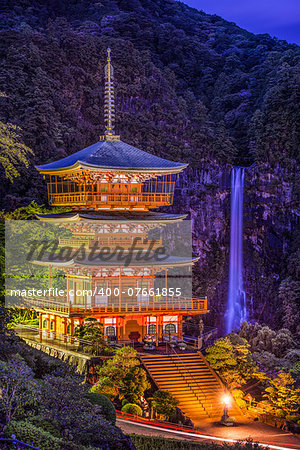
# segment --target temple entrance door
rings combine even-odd
[[[125,325],[125,335],[123,339],[138,342],[136,341],[141,341],[142,337],[142,326],[140,325],[139,324],[137,320],[133,319],[132,320],[128,320]]]

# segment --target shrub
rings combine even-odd
[[[86,397],[89,393],[88,386],[81,383],[81,377],[56,377],[49,375],[43,379],[41,386],[42,390],[41,396],[42,400],[40,407],[40,414],[56,425],[61,433],[66,433],[71,441],[86,447],[92,446],[97,448],[105,442],[109,442],[112,448],[117,447],[124,438],[122,432],[101,415],[101,407],[97,405],[93,405]],[[62,449],[67,450],[62,445]]]
[[[233,417],[229,417],[226,419],[226,423],[235,423],[236,421],[237,420]]]
[[[9,425],[5,427],[5,432],[6,436],[10,437],[13,433],[16,437],[16,438],[29,444],[40,447],[43,450],[61,450],[62,448],[66,448],[62,439],[55,437],[51,434],[36,426],[26,421],[11,421]]]
[[[273,412],[273,408],[270,402],[264,400],[257,403],[257,408],[259,409],[264,413],[271,413]]]
[[[38,428],[42,429],[44,431],[49,433],[53,436],[59,438],[61,437],[59,430],[54,426],[52,422],[39,415],[31,417],[28,420],[29,422]]]
[[[1,394],[0,403],[1,412],[5,421],[4,423],[8,424],[13,419],[25,419],[28,415],[32,415],[35,408],[37,408],[37,403],[40,393],[39,387],[36,381],[34,380],[32,371],[21,359],[16,357],[6,362],[0,360],[0,390]]]
[[[243,399],[244,395],[245,395],[243,391],[239,389],[234,389],[232,392],[233,397],[236,399],[238,398]]]
[[[125,413],[134,415],[138,416],[142,416],[142,409],[138,405],[130,403],[126,403],[122,408],[121,411]]]
[[[275,413],[276,417],[280,418],[284,418],[286,415],[285,411],[282,409],[277,409]]]
[[[176,398],[174,398],[170,392],[158,390],[154,394],[152,403],[157,412],[158,413],[164,415],[167,419],[171,419],[175,412],[176,408],[179,402]]]
[[[87,399],[93,404],[95,404],[101,406],[101,411],[104,417],[114,425],[115,425],[116,421],[116,412],[115,408],[113,404],[106,396],[96,393],[91,392],[87,394]]]
[[[244,409],[248,408],[247,407],[247,405],[246,401],[240,398],[236,398],[236,404],[237,404],[239,408]]]
[[[286,418],[286,420],[297,423],[300,418],[299,415],[287,415]]]
[[[118,389],[113,385],[111,380],[107,377],[104,377],[99,379],[98,383],[92,386],[91,391],[93,393],[101,394],[105,396],[110,400],[113,401],[116,397],[118,394]]]
[[[130,402],[126,399],[123,399],[122,402],[122,406],[124,406]]]
[[[251,439],[248,439],[245,444],[238,442],[234,444],[230,443],[217,444],[217,443],[202,442],[184,441],[177,439],[172,439],[154,436],[148,436],[136,435],[134,434],[130,436],[134,445],[137,450],[151,450],[155,449],[174,450],[233,450],[263,450],[263,447],[257,444],[252,442]]]
[[[144,394],[145,390],[149,389],[150,385],[147,379],[147,375],[145,370],[138,366],[136,366],[131,368],[122,381],[122,385],[120,391],[128,400],[131,403],[135,404],[139,403],[140,399]]]
[[[175,450],[223,450],[223,447],[221,445],[206,443],[194,442],[186,441],[182,441],[178,439],[172,439],[155,436],[147,436],[139,435],[133,434],[135,435],[130,435],[132,441],[134,445],[137,450],[150,450],[154,449]]]

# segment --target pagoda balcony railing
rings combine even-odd
[[[57,206],[82,206],[94,208],[103,208],[108,206],[121,207],[128,206],[132,207],[137,206],[143,206],[147,208],[155,208],[161,206],[173,204],[173,192],[165,193],[101,193],[97,194],[84,192],[82,193],[53,193],[49,192],[49,204]]]
[[[99,246],[109,246],[113,252],[115,246],[121,246],[125,250],[131,250],[133,245],[135,250],[144,249],[148,249],[151,245],[151,250],[162,247],[162,239],[139,239],[134,244],[134,239],[130,240],[123,238],[113,238],[109,239],[100,237],[102,238],[96,239],[90,239],[78,238],[80,239],[72,238],[59,238],[59,246],[66,246],[76,248],[83,246],[87,249],[92,249],[96,243]]]
[[[171,311],[198,311],[202,313],[207,313],[207,298],[171,297],[154,297],[140,301],[134,300],[117,302],[117,301],[99,304],[93,302],[75,303],[68,301],[67,297],[60,297],[60,302],[54,297],[40,297],[36,298],[30,297],[23,297],[14,305],[19,308],[34,309],[38,311],[51,311],[65,315],[76,314],[82,314],[86,313],[90,314],[99,313],[129,313]]]

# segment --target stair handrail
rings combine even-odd
[[[187,371],[190,375],[190,376],[195,383],[196,385],[203,394],[206,400],[207,396],[206,395],[199,384],[195,379],[192,374],[183,362],[174,348],[168,343],[170,347],[178,358],[185,369],[185,374],[182,374],[182,372],[176,363],[175,361],[175,364],[178,370],[184,378],[186,381],[186,373]],[[210,418],[210,414],[207,410],[202,402],[199,398],[197,392],[196,393],[192,386],[189,385],[189,383],[187,383],[189,387],[195,395],[198,401],[202,406]],[[170,356],[172,360],[172,355],[170,355]]]

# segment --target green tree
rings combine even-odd
[[[243,322],[240,329],[239,336],[245,339],[249,342],[251,350],[254,352],[258,352],[265,351],[272,353],[277,357],[283,357],[291,349],[295,347],[295,343],[291,332],[289,329],[283,328],[276,332],[267,326],[258,324],[259,323],[251,324],[246,323],[248,322]]]
[[[91,387],[91,393],[101,394],[105,396],[111,401],[112,401],[118,396],[119,392],[119,387],[121,383],[121,381],[119,381],[118,385],[109,377],[103,376],[101,377],[100,377],[97,383]]]
[[[291,366],[289,358],[287,356],[296,346],[293,335],[289,329],[283,328],[276,332],[267,326],[258,323],[252,324],[248,324],[247,322],[243,322],[240,329],[239,336],[244,338],[249,342],[252,353],[253,359],[257,362],[267,371],[278,370],[282,369],[289,370]]]
[[[96,447],[103,445],[103,441],[109,441],[112,447],[122,448],[121,441],[123,438],[122,432],[105,419],[105,413],[103,413],[102,407],[96,404],[92,405],[87,397],[88,393],[88,386],[82,383],[82,378],[77,376],[64,376],[64,377],[48,375],[44,379],[41,385],[41,400],[39,410],[39,414],[59,431],[60,435],[82,445]]]
[[[94,343],[102,344],[104,343],[104,339],[102,329],[99,327],[103,324],[100,324],[96,319],[95,323],[94,321],[78,327],[74,330],[74,336]]]
[[[115,408],[113,404],[106,396],[95,393],[89,392],[86,396],[89,401],[94,405],[99,405],[101,408],[101,414],[114,425],[115,425],[116,421],[116,412]]]
[[[232,343],[231,344],[230,340],[226,337],[217,340],[213,345],[206,350],[206,357],[208,361],[214,370],[216,370],[221,373],[232,369],[237,366],[237,360]]]
[[[5,420],[5,424],[9,424],[12,419],[22,417],[25,413],[27,414],[36,402],[39,394],[39,387],[36,381],[34,380],[32,371],[22,360],[14,359],[6,362],[0,361],[0,392],[1,390],[0,402],[1,408],[4,412]]]
[[[241,386],[246,383],[246,380],[252,378],[264,379],[265,375],[259,371],[252,357],[250,350],[250,346],[246,340],[240,337],[236,333],[232,333],[227,336],[216,341],[213,346],[210,347],[206,350],[208,362],[211,364],[212,368],[216,370],[227,385],[232,388]]]
[[[74,330],[74,336],[78,338],[91,343],[92,344],[86,344],[82,341],[79,348],[85,351],[94,353],[98,354],[102,351],[106,344],[104,338],[102,329],[100,328],[101,324],[95,319],[90,321],[86,325],[81,325]]]
[[[134,366],[130,370],[124,378],[122,382],[122,386],[120,392],[129,402],[137,404],[140,402],[140,398],[144,395],[145,390],[150,389],[150,384],[147,379],[147,375],[145,370],[139,366]]]
[[[118,395],[122,395],[121,393],[122,389],[125,389],[124,384],[124,380],[129,373],[133,368],[137,367],[141,364],[138,359],[136,350],[127,346],[117,350],[116,354],[103,365],[98,371],[99,377],[99,381],[91,388],[91,392],[94,392],[106,395],[112,400]],[[128,382],[130,385],[131,381],[129,377]]]
[[[279,297],[282,302],[283,308],[283,323],[285,327],[286,327],[294,333],[299,340],[300,338],[300,281],[296,280],[295,281],[292,277],[288,277],[281,282],[279,289]],[[299,255],[295,263],[295,267],[299,267],[300,263]]]
[[[4,123],[0,121],[0,163],[4,169],[5,175],[12,183],[15,178],[21,175],[18,170],[18,164],[23,164],[28,168],[28,156],[33,155],[33,151],[28,147],[24,144],[21,141],[20,135],[21,129],[15,125],[10,123]]]
[[[298,412],[300,408],[300,389],[294,389],[295,381],[290,373],[280,372],[278,376],[270,381],[270,386],[265,389],[264,397],[276,408],[284,409],[288,414],[294,414]]]
[[[179,403],[179,402],[169,391],[165,391],[159,390],[154,393],[152,403],[153,407],[154,407],[158,414],[161,414],[165,416],[167,420],[172,418],[175,412],[176,408],[176,407]]]

